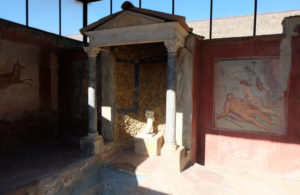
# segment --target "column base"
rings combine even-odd
[[[160,134],[145,134],[141,133],[134,137],[134,147],[135,153],[148,156],[156,156],[160,155],[161,149],[163,142],[163,136]]]
[[[165,143],[161,151],[161,155],[163,159],[164,163],[166,163],[170,169],[172,169],[179,172],[183,171],[186,166],[190,161],[190,159],[189,152],[188,154],[183,146],[177,146],[176,144],[170,143]]]
[[[87,157],[92,156],[98,154],[102,152],[103,148],[104,145],[102,136],[98,135],[89,135],[85,137],[81,138],[80,139],[80,143],[81,155]]]

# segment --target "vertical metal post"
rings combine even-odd
[[[61,0],[59,0],[59,34],[61,37]]]
[[[112,11],[113,7],[112,2],[113,4],[112,0],[110,0],[110,13],[112,16]]]
[[[257,16],[257,0],[254,0],[254,23],[253,32],[253,36],[256,36],[256,30]]]
[[[175,6],[174,3],[175,5],[174,1],[176,0],[172,0],[172,15],[174,15],[175,11]]]
[[[87,14],[88,16],[87,11],[88,13],[87,6],[87,2],[84,1],[83,4],[83,27],[87,26]],[[87,45],[87,36],[85,35],[84,34],[83,39],[84,45]]]
[[[210,3],[210,20],[209,35],[209,39],[213,38],[212,37],[212,21],[213,7],[213,0],[211,0]]]
[[[28,21],[29,17],[28,8],[28,0],[26,0],[26,25],[28,28],[29,22]]]
[[[141,0],[139,0],[139,8],[141,8]]]

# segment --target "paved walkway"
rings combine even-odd
[[[179,173],[171,169],[171,167],[163,163],[161,157],[153,157],[149,158],[137,155],[131,152],[125,152],[113,159],[109,164],[111,166],[136,172],[136,174],[145,174],[147,175],[146,179],[139,183],[136,194],[158,194],[191,195],[195,194],[200,195],[202,194],[207,195],[226,194],[249,195],[300,195],[300,181],[274,176],[262,174],[242,173],[231,172],[215,168],[204,167],[198,164],[194,164],[181,173]]]

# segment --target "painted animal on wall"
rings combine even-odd
[[[35,112],[39,110],[40,95],[39,80],[40,55],[40,51],[39,47],[28,44],[22,44],[18,42],[11,41],[5,40],[1,40],[0,43],[0,120],[5,121],[15,121],[21,119],[29,113]]]
[[[17,84],[24,84],[29,86],[33,86],[32,85],[33,80],[31,79],[21,79],[22,69],[25,69],[25,66],[20,64],[18,58],[17,60],[13,65],[13,69],[11,72],[5,73],[0,74],[0,89],[4,89],[12,85]]]

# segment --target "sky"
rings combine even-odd
[[[29,0],[29,26],[51,32],[57,34],[59,33],[59,0]],[[254,0],[213,0],[213,18],[247,15],[253,14],[254,10]],[[62,35],[79,34],[79,29],[82,28],[82,3],[78,2],[75,0],[62,0]],[[210,0],[175,0],[175,14],[185,16],[187,21],[202,20],[209,19],[210,4]],[[25,17],[26,13],[25,8],[25,0],[0,0],[0,18],[1,18],[25,25],[26,20]],[[300,0],[258,0],[258,13],[265,13],[300,9]],[[96,21],[110,14],[110,0],[103,0],[101,1],[92,3],[88,5],[88,24]],[[142,8],[171,13],[172,11],[172,0],[142,0]],[[113,0],[113,13],[120,11],[122,3],[126,0]],[[139,4],[139,0],[130,0],[137,8]]]

